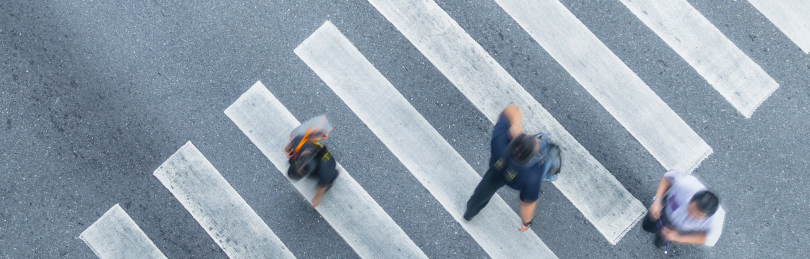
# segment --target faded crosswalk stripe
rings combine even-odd
[[[324,194],[322,202],[315,208],[333,228],[354,250],[361,258],[428,258],[392,219],[349,174],[338,163],[339,176],[329,191]],[[262,82],[258,82],[225,110],[226,114],[239,128],[285,176],[289,165],[286,154],[283,150],[289,139],[289,133],[301,123],[266,89]],[[292,183],[307,200],[311,200],[314,196],[317,184],[315,180],[305,178]]]
[[[763,103],[779,86],[763,69],[738,48],[704,17],[685,0],[669,0],[665,1],[651,0],[621,0],[642,22],[650,28],[674,50],[702,76],[734,107],[747,118],[750,118],[759,105]]]
[[[481,178],[467,162],[441,136],[390,83],[340,32],[333,24],[327,22],[296,48],[295,52],[350,108],[463,227],[492,258],[557,258],[534,232],[517,232],[521,219],[499,196],[493,197],[487,208],[470,223],[462,218],[466,202]]]
[[[810,1],[806,0],[747,0],[751,4],[796,44],[806,53],[810,54]]]
[[[93,251],[97,256],[103,259],[112,258],[167,258],[154,244],[120,206],[117,203],[95,222],[84,231],[79,236]]]
[[[158,168],[154,174],[160,181],[178,200],[201,226],[230,258],[296,258],[266,224],[199,151],[193,144],[189,141]]]
[[[555,141],[559,143],[564,153],[561,178],[553,183],[611,244],[616,244],[621,238],[646,212],[645,207],[634,197],[579,143],[477,43],[445,12],[434,1],[410,0],[387,1],[383,0],[368,0],[380,12],[440,71],[493,123],[502,109],[513,102],[519,105],[524,116],[524,127],[527,132],[548,132]]]
[[[700,164],[712,151],[711,147],[699,136],[654,92],[580,21],[557,0],[495,0],[499,5],[597,100],[623,126],[667,169],[678,169],[685,172],[690,172]]]

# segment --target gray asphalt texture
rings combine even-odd
[[[354,258],[358,256],[222,112],[255,82],[261,80],[300,121],[326,112],[335,128],[327,143],[337,159],[430,258],[480,258],[488,256],[354,114],[292,51],[325,21],[332,21],[480,175],[485,171],[492,124],[376,10],[366,1],[23,1],[0,1],[0,258],[95,258],[93,252],[77,236],[118,202],[168,258],[223,258],[227,257],[183,207],[151,173],[187,141],[192,141],[298,258]],[[533,230],[559,258],[804,258],[810,251],[809,147],[810,58],[745,0],[688,1],[781,85],[749,120],[743,117],[676,53],[617,0],[561,1],[715,150],[693,174],[720,197],[728,213],[722,237],[715,248],[672,244],[668,257],[652,245],[652,237],[637,225],[615,246],[609,244],[552,185],[545,185]],[[633,194],[647,206],[665,170],[603,107],[492,1],[441,1],[436,1]],[[517,192],[505,188],[498,193],[517,211]]]

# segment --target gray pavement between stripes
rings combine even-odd
[[[430,258],[479,258],[487,255],[476,243],[347,106],[292,51],[324,22],[330,19],[480,175],[486,170],[491,123],[367,1],[133,1],[125,3],[106,1],[9,1],[0,1],[0,258],[94,258],[93,252],[77,236],[117,202],[168,258],[226,258],[225,254],[152,173],[188,140],[192,142],[298,258],[353,258],[358,256],[222,111],[259,80],[300,120],[326,113],[335,127],[328,143],[339,162]],[[715,248],[672,245],[670,256],[684,258],[800,258],[810,252],[810,198],[807,156],[810,132],[810,58],[745,0],[688,1],[781,85],[747,120],[740,114],[693,69],[618,1],[560,1],[667,103],[715,152],[692,173],[719,194],[728,213],[722,237]],[[646,207],[665,169],[582,87],[493,1],[436,1],[440,6],[472,36]],[[615,246],[609,244],[552,185],[545,186],[532,229],[559,258],[646,258],[664,255],[651,244],[652,238],[637,225]],[[505,189],[498,193],[517,211],[517,192]]]

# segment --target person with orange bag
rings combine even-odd
[[[329,189],[337,178],[339,172],[336,168],[337,162],[326,146],[321,144],[320,141],[325,140],[332,128],[324,115],[310,119],[292,131],[291,135],[291,140],[285,147],[285,151],[288,155],[290,165],[287,174],[292,180],[299,180],[304,177],[316,178],[318,183],[315,195],[311,202],[313,208],[319,205],[325,192]]]

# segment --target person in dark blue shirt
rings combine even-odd
[[[540,160],[537,154],[544,142],[539,141],[538,138],[522,133],[521,119],[522,115],[517,106],[511,105],[503,110],[493,130],[491,144],[491,156],[489,164],[490,168],[485,174],[467,203],[467,208],[463,217],[469,221],[483,209],[497,190],[505,185],[520,191],[520,214],[522,221],[521,232],[528,230],[532,223],[533,214],[536,207],[544,172],[548,170]]]

